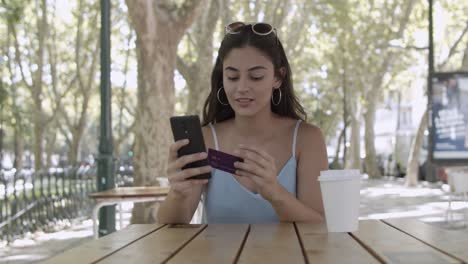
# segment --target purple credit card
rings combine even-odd
[[[233,164],[237,161],[243,162],[243,159],[239,157],[223,152],[219,151],[209,148],[208,151],[208,162],[211,167],[224,171],[229,173],[234,174],[236,169]]]

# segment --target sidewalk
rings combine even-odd
[[[93,239],[93,224],[91,218],[75,219],[71,221],[64,221],[55,228],[60,231],[49,233],[38,232],[28,235],[22,239],[18,239],[9,245],[0,244],[0,264],[7,263],[21,264],[24,263],[35,263],[44,260],[83,243]],[[133,203],[122,203],[124,227],[129,225]],[[119,221],[119,214],[117,210],[116,215],[116,230],[121,229],[118,225]]]
[[[449,228],[444,219],[448,204],[448,185],[421,183],[417,187],[411,188],[405,187],[402,179],[384,178],[379,180],[369,180],[365,179],[362,181],[360,219],[414,218],[444,228]],[[64,230],[53,233],[36,233],[25,238],[17,240],[10,245],[0,245],[0,263],[26,263],[37,262],[48,258],[92,239],[92,223],[90,219],[76,220],[72,223],[62,223]],[[124,214],[124,226],[128,225],[133,205],[126,202],[123,206]],[[455,219],[462,219],[463,202],[454,202],[452,207],[456,210]]]
[[[404,178],[384,177],[383,179],[377,180],[362,180],[361,193],[360,219],[412,218],[443,228],[454,228],[454,223],[450,227],[446,222],[446,215],[450,193],[448,184],[421,182],[415,187],[408,187],[404,186]],[[454,221],[459,222],[463,219],[464,207],[468,206],[462,203],[459,196],[452,204],[452,208],[454,211]],[[455,228],[459,223],[455,223]]]

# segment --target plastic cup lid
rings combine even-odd
[[[361,176],[359,170],[327,170],[325,171],[321,171],[320,176],[319,178],[318,176],[318,181],[332,181],[353,180],[360,180]]]

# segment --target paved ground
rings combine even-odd
[[[464,209],[468,204],[464,205],[461,201],[461,197],[454,197],[458,199],[452,203],[453,215],[454,222],[449,225],[446,221],[446,214],[450,195],[448,184],[422,182],[416,187],[406,187],[403,180],[390,177],[379,180],[364,180],[361,190],[361,198],[360,219],[378,219],[401,218],[413,218],[434,225],[444,228],[456,229],[463,224],[463,214],[468,211]]]
[[[445,213],[447,208],[449,196],[447,185],[422,183],[418,186],[413,188],[405,187],[401,179],[386,178],[379,180],[370,180],[364,179],[361,191],[361,198],[360,219],[414,218],[444,228],[460,228],[463,215],[463,202],[456,202],[452,205],[455,210],[454,218],[456,221],[450,227],[445,221]],[[56,228],[63,230],[52,233],[39,233],[31,234],[23,239],[19,239],[9,245],[0,245],[0,263],[28,263],[40,261],[90,240],[92,235],[92,223],[90,219],[78,219],[71,222],[63,222]],[[128,203],[123,205],[124,215],[124,226],[128,226],[132,204]]]

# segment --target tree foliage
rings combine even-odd
[[[368,133],[367,152],[372,152],[372,133],[374,112],[384,106],[395,93],[401,93],[403,101],[409,102],[417,99],[412,91],[415,84],[424,82],[427,72],[427,3],[414,1],[352,0],[344,1],[306,0],[241,0],[213,0],[202,2],[203,7],[195,22],[183,32],[179,32],[181,40],[177,48],[176,86],[179,92],[174,101],[179,113],[197,113],[209,89],[212,64],[224,32],[224,25],[233,21],[265,21],[273,24],[286,49],[293,71],[295,89],[308,114],[309,121],[318,125],[326,135],[328,144],[335,145],[339,134],[346,134],[340,145],[350,144],[358,151],[347,149],[347,153],[353,153],[355,161],[360,162],[361,131]],[[47,161],[54,154],[66,155],[71,162],[97,152],[99,105],[99,23],[99,3],[87,0],[61,1],[20,1],[2,0],[0,4],[1,88],[2,120],[6,136],[4,145],[7,152],[13,154],[21,149],[32,151],[38,145],[49,147],[41,150]],[[128,5],[122,0],[112,3],[112,47],[113,127],[116,157],[133,149],[136,129],[135,122],[139,112],[138,94],[142,87],[138,82],[137,66],[140,61],[137,45],[138,37],[134,27],[141,19],[130,25]],[[463,64],[468,65],[468,24],[466,20],[468,4],[461,0],[435,0],[435,64],[438,71],[460,70]],[[157,7],[159,18],[172,20],[185,16],[189,1],[160,1]],[[368,170],[375,158],[371,156],[366,166]],[[149,62],[157,70],[159,61]],[[37,141],[38,134],[42,133],[43,137]]]

